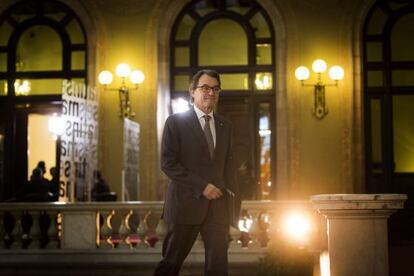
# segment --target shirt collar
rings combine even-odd
[[[213,115],[213,111],[212,111],[208,114],[206,114],[202,111],[195,105],[194,106],[194,110],[196,113],[198,118],[201,119],[203,116],[208,115],[212,118],[210,119],[214,119]]]

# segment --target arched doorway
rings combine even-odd
[[[244,199],[266,199],[274,197],[275,185],[275,93],[275,35],[268,16],[263,8],[257,3],[253,1],[202,1],[192,2],[184,7],[174,23],[170,39],[170,84],[171,112],[177,112],[188,107],[188,84],[192,74],[202,68],[210,68],[218,71],[222,77],[223,91],[220,96],[218,111],[233,121],[235,131],[233,140],[236,162],[239,169],[241,190]]]
[[[6,199],[12,196],[21,185],[27,181],[32,164],[31,158],[42,158],[40,153],[39,157],[33,157],[35,150],[43,145],[35,144],[36,139],[28,137],[33,133],[41,134],[41,131],[30,132],[36,127],[38,123],[45,124],[48,116],[61,111],[61,88],[63,79],[71,79],[87,83],[87,44],[85,31],[78,16],[67,6],[59,1],[21,1],[11,6],[1,14],[0,21],[0,101],[1,110],[0,131],[1,137],[0,164],[2,173],[0,177],[1,184],[0,199]],[[52,150],[46,154],[55,155],[48,167],[58,166],[58,154]],[[57,143],[51,140],[46,143]]]

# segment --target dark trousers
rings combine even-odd
[[[227,256],[228,242],[228,237],[229,225],[210,223],[207,221],[200,225],[194,225],[172,224],[167,225],[167,233],[163,245],[163,250],[162,254],[163,258],[156,268],[154,276],[173,276],[178,275],[181,267],[185,259],[189,253],[199,233],[200,233],[204,243],[205,251],[205,268],[204,266],[205,276],[227,276],[228,260]]]

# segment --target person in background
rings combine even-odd
[[[36,168],[41,170],[41,176],[44,181],[48,181],[48,180],[46,177],[45,179],[46,167],[45,161],[41,160],[42,161],[39,161],[36,167]]]
[[[53,197],[53,201],[58,201],[59,197],[59,190],[60,186],[59,175],[59,170],[55,167],[51,167],[49,171],[49,172],[52,177],[50,181],[49,182],[49,186],[48,188],[50,193],[52,193]]]
[[[45,181],[43,177],[43,173],[41,169],[37,167],[33,170],[29,181],[23,185],[23,187],[17,192],[16,197],[16,201],[27,202],[43,202],[52,201],[52,195],[49,191],[49,185],[48,181]]]
[[[101,171],[97,170],[94,173],[95,178],[95,182],[94,186],[92,190],[92,200],[97,201],[114,201],[118,198],[117,197],[116,193],[112,192],[111,192],[109,184],[104,180],[102,176]]]

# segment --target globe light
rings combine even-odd
[[[135,70],[131,72],[130,77],[131,82],[135,84],[140,84],[144,81],[145,77],[142,71],[138,70]]]
[[[312,64],[312,68],[315,73],[322,73],[326,71],[327,67],[327,65],[325,61],[321,59],[319,59],[315,60]]]
[[[304,66],[299,66],[295,71],[295,75],[296,79],[301,80],[299,81],[307,80],[309,78],[310,74],[310,72],[308,68]]]
[[[120,63],[116,68],[116,72],[117,76],[124,78],[129,76],[131,70],[129,65],[125,63]]]
[[[329,71],[329,77],[333,80],[339,80],[343,79],[344,75],[344,71],[342,67],[337,65],[333,66],[332,66]]]
[[[100,73],[98,76],[98,81],[103,85],[108,85],[112,83],[113,77],[111,72],[106,70],[105,70],[101,72]]]

